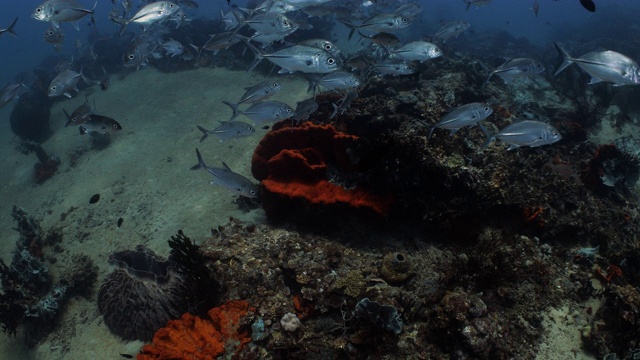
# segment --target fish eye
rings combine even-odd
[[[52,88],[50,89],[55,91],[57,88],[57,86],[55,85],[51,87]]]
[[[114,129],[118,129],[118,125],[114,123],[112,126]]]
[[[326,51],[330,51],[332,48],[333,47],[329,44],[325,44],[324,48]]]
[[[35,12],[38,13],[39,13],[43,10],[40,8],[36,8]]]
[[[488,111],[491,109],[489,107],[485,107],[484,110],[484,111]]]
[[[335,59],[331,58],[327,58],[329,59],[327,61],[329,65],[333,65],[335,63]]]
[[[283,23],[286,27],[287,26],[289,25],[289,22],[286,20],[284,20]]]
[[[48,33],[49,35],[53,35],[54,33],[51,29]]]
[[[135,57],[135,55],[133,54],[129,54],[128,57],[128,59],[133,60]]]
[[[408,18],[402,18],[402,22],[404,23],[408,23],[409,22]]]

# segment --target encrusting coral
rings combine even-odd
[[[241,319],[252,312],[246,301],[234,300],[212,309],[208,313],[208,319],[201,318],[187,313],[177,320],[170,320],[165,327],[158,330],[154,336],[152,344],[145,345],[137,356],[137,360],[164,359],[192,359],[201,360],[213,359],[222,354],[229,348],[234,348],[239,352],[251,339],[248,329],[240,329],[242,323]]]

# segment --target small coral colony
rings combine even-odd
[[[103,326],[120,339],[147,342],[136,355],[121,350],[122,357],[144,359],[211,359],[220,356],[251,359],[401,358],[406,359],[534,359],[551,326],[543,313],[552,308],[568,308],[582,343],[566,352],[583,350],[608,359],[640,357],[640,271],[638,195],[633,190],[640,175],[640,142],[631,137],[619,137],[609,145],[593,140],[599,123],[611,123],[617,132],[637,122],[637,99],[640,68],[629,55],[640,55],[628,43],[603,36],[600,46],[615,45],[615,50],[583,51],[581,46],[556,43],[557,57],[530,58],[545,51],[503,32],[469,32],[470,22],[451,18],[429,31],[420,3],[395,0],[364,1],[276,0],[231,4],[216,19],[203,19],[194,0],[143,2],[115,0],[109,19],[119,27],[114,34],[96,39],[81,55],[57,67],[55,74],[39,69],[34,85],[14,84],[0,90],[2,105],[17,100],[11,115],[12,131],[25,140],[20,149],[38,156],[34,180],[40,185],[55,175],[62,159],[44,152],[51,104],[74,96],[79,88],[108,90],[110,74],[155,70],[170,72],[212,68],[253,71],[259,78],[242,94],[228,94],[224,102],[234,115],[216,125],[196,125],[201,143],[211,138],[228,143],[262,134],[251,159],[251,179],[226,166],[207,166],[209,151],[192,148],[194,173],[231,192],[241,210],[263,209],[268,221],[259,225],[232,220],[212,230],[211,238],[195,241],[180,231],[169,240],[170,253],[165,258],[142,245],[108,254],[111,270],[94,293],[99,270],[90,256],[76,254],[65,269],[56,260],[66,256],[62,232],[44,229],[20,207],[12,209],[20,236],[9,266],[1,261],[0,323],[6,334],[23,337],[30,347],[46,341],[62,341],[61,356],[72,346],[51,334],[65,326],[65,305],[73,295],[96,299]],[[61,50],[67,26],[87,22],[95,29],[98,16],[91,7],[74,0],[47,0],[35,9],[32,18],[49,24],[44,40]],[[127,141],[114,135],[128,125],[96,112],[95,102],[87,100],[67,116],[67,123],[90,137],[93,151],[110,151],[111,141]],[[309,81],[308,97],[294,107],[268,98],[285,89],[285,77]],[[468,11],[500,5],[487,1],[463,0]],[[16,20],[0,34],[16,34]],[[561,62],[551,77],[545,64]],[[596,11],[594,2],[580,2],[590,11]],[[532,9],[536,18],[541,7],[536,0]],[[68,159],[75,166],[81,152]],[[89,202],[100,202],[98,193]]]

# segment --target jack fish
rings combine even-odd
[[[640,83],[640,69],[638,65],[635,61],[624,55],[610,50],[604,51],[596,51],[588,53],[578,58],[573,58],[560,46],[556,43],[554,43],[557,50],[563,57],[563,62],[554,73],[554,76],[562,72],[565,68],[574,63],[591,76],[590,84],[601,82],[608,82],[613,83],[613,86],[636,85]]]
[[[199,150],[196,148],[198,163],[191,168],[190,170],[205,169],[214,177],[210,184],[220,186],[230,191],[235,194],[250,198],[258,198],[258,188],[252,181],[245,177],[232,171],[227,165],[226,163],[222,162],[223,168],[208,167],[204,162]]]

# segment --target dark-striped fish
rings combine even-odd
[[[79,131],[82,136],[88,133],[97,133],[104,134],[117,132],[123,129],[122,128],[121,125],[115,120],[109,117],[101,115],[96,114],[92,114],[87,121],[80,125],[79,126]]]

